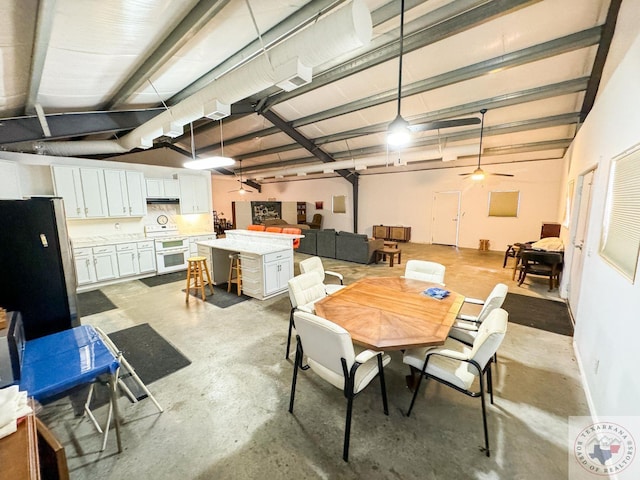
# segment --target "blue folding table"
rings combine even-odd
[[[110,404],[107,422],[103,434],[102,451],[105,447],[112,417],[115,423],[118,451],[122,452],[116,396],[116,391],[120,366],[119,354],[114,353],[92,326],[84,325],[28,341],[24,341],[24,337],[20,315],[13,311],[8,337],[10,348],[17,357],[19,368],[14,368],[14,378],[18,373],[19,388],[43,404],[60,398],[76,387],[96,382],[101,374],[108,378],[110,397]],[[97,424],[90,411],[86,408],[93,421]]]

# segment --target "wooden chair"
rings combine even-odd
[[[521,261],[520,272],[518,282],[520,287],[528,274],[533,275],[545,276],[549,277],[549,292],[559,285],[560,276],[563,266],[563,253],[559,252],[528,250],[523,250],[521,254]]]
[[[232,284],[235,283],[237,286],[237,293],[240,297],[242,290],[242,278],[241,259],[239,253],[229,254],[230,263],[228,279],[228,284],[227,291],[230,293]]]
[[[185,302],[188,303],[190,295],[190,289],[195,288],[200,290],[203,301],[206,300],[205,285],[208,285],[212,295],[214,294],[212,282],[206,261],[206,257],[202,256],[198,256],[194,257],[187,258],[188,263],[186,285],[186,297]]]

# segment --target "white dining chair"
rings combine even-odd
[[[449,333],[449,336],[469,345],[473,344],[478,331],[479,326],[488,316],[494,309],[501,308],[508,292],[508,288],[506,284],[497,283],[485,300],[467,297],[465,298],[464,303],[482,305],[480,312],[476,315],[459,314]]]
[[[445,266],[435,262],[411,259],[406,263],[404,277],[407,278],[444,285]]]
[[[316,271],[322,275],[323,283],[325,282],[327,275],[337,278],[341,284],[324,284],[328,295],[343,288],[343,282],[344,278],[342,274],[333,271],[325,270],[322,261],[319,257],[315,256],[304,260],[300,261],[299,266],[301,273],[307,273],[311,271]]]
[[[310,313],[315,313],[313,304],[327,295],[325,287],[323,283],[323,277],[316,271],[312,271],[291,278],[288,282],[288,289],[291,306],[285,359],[289,359],[292,332],[294,326],[294,311],[301,310]]]
[[[490,365],[497,350],[501,344],[506,333],[508,318],[507,312],[502,309],[494,309],[480,326],[472,346],[468,346],[452,338],[448,338],[442,347],[428,347],[406,350],[403,356],[403,362],[420,371],[420,375],[406,417],[410,416],[418,394],[422,378],[427,377],[452,388],[471,397],[480,397],[481,401],[485,443],[484,450],[487,456],[490,456],[485,400],[484,395],[485,389],[484,376],[487,375],[487,388],[490,394],[491,403],[493,404],[493,389]],[[479,390],[470,390],[478,378]]]
[[[384,413],[388,416],[388,407],[384,377],[384,367],[390,363],[390,357],[382,352],[370,350],[355,351],[349,331],[319,316],[300,311],[294,313],[297,336],[297,347],[291,388],[289,412],[293,413],[297,376],[299,369],[305,370],[309,368],[321,378],[342,391],[347,399],[347,407],[343,451],[343,460],[348,462],[352,410],[354,397],[362,391],[378,375],[380,382]],[[303,366],[303,356],[306,360],[308,366]]]

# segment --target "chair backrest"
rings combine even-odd
[[[508,313],[504,310],[500,308],[495,308],[480,325],[474,342],[470,356],[479,364],[481,368],[484,368],[489,360],[493,357],[503,340],[507,329],[508,317]],[[470,363],[467,370],[476,376],[478,373]]]
[[[322,261],[319,257],[315,256],[307,259],[303,260],[299,263],[299,268],[302,273],[306,273],[314,271],[318,272],[324,280],[325,273]]]
[[[289,297],[290,295],[291,304],[293,308],[318,300],[326,296],[326,290],[323,283],[323,279],[318,272],[307,272],[292,278],[288,281]]]
[[[313,215],[312,219],[311,224],[319,226],[321,226],[322,222],[322,218],[323,218],[322,214],[317,213]]]
[[[268,226],[265,230],[266,232],[275,233],[282,233],[282,227],[272,226]]]
[[[263,225],[252,224],[247,227],[247,230],[254,231],[265,231],[265,228],[267,228]]]
[[[7,343],[11,365],[13,378],[15,382],[20,381],[23,356],[26,341],[22,318],[20,312],[15,311],[7,313],[10,317],[9,322],[9,327],[7,335]]]
[[[444,284],[445,266],[435,262],[419,260],[409,260],[406,264],[404,276],[407,278],[429,282]]]
[[[297,310],[294,315],[296,331],[300,338],[304,354],[308,358],[311,368],[319,366],[329,370],[333,375],[326,375],[327,371],[320,375],[335,384],[333,380],[342,383],[344,376],[341,358],[345,358],[347,369],[351,369],[355,359],[355,354],[350,334],[343,328],[321,317]],[[333,379],[326,377],[334,377]]]
[[[493,310],[502,306],[506,297],[508,290],[507,285],[500,283],[495,286],[486,299],[484,304],[478,316],[478,322],[483,322],[486,318]]]
[[[291,234],[295,234],[300,235],[302,234],[302,230],[300,228],[292,227],[284,227],[286,228],[282,228],[282,233]],[[299,247],[300,243],[300,238],[295,238],[297,239],[293,239],[293,248],[296,249]]]

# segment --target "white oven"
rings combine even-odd
[[[155,239],[155,245],[157,268],[157,273],[167,273],[187,269],[187,259],[190,255],[189,250],[189,243],[187,238],[168,238],[166,239]]]
[[[173,225],[164,225],[160,226],[153,226],[144,228],[147,237],[154,238],[156,256],[157,272],[161,274],[183,270],[187,269],[187,260],[190,255],[188,238],[178,236],[177,227]]]

